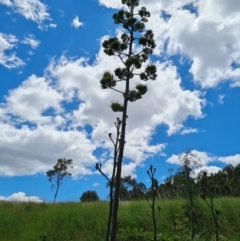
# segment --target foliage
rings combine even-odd
[[[194,208],[194,180],[191,176],[193,173],[194,175],[194,169],[201,167],[201,163],[197,156],[189,150],[190,151],[188,151],[182,155],[179,156],[179,158],[182,164],[182,173],[180,174],[183,174],[183,188],[186,187],[187,197],[189,201],[190,207],[189,214],[190,212],[191,232],[191,238],[193,241],[195,234],[195,222],[196,218],[195,216],[196,212]]]
[[[64,178],[73,175],[66,170],[70,167],[72,168],[72,159],[68,159],[62,158],[64,159],[58,159],[56,165],[53,166],[53,169],[46,172],[47,177],[50,182],[54,182],[51,187],[54,192],[54,203],[55,203],[60,186],[64,183],[63,182]]]
[[[91,190],[87,191],[83,193],[82,194],[80,198],[81,202],[90,202],[99,201],[99,198],[96,192],[97,191],[89,191]]]
[[[214,185],[215,196],[218,197],[226,196],[230,197],[232,196],[236,197],[240,197],[240,173],[238,173],[240,168],[240,164],[235,167],[231,165],[227,165],[221,170],[216,173],[211,173],[206,176],[207,181],[213,185]],[[165,181],[158,186],[158,190],[159,195],[163,198],[173,199],[178,198],[187,198],[188,194],[187,190],[186,173],[183,168],[179,168],[176,173],[171,175],[165,179]],[[190,178],[192,186],[193,193],[193,197],[199,196],[202,192],[201,182],[201,178],[199,175],[195,179],[191,174]]]
[[[197,237],[196,232],[201,233],[202,231],[202,222],[204,221],[203,216],[203,214],[200,208],[194,205],[194,211],[195,217],[194,221],[195,227],[195,234],[193,238],[192,235],[192,223],[190,222],[189,224],[189,220],[191,221],[192,215],[191,214],[191,207],[189,203],[190,202],[183,201],[178,203],[179,212],[177,213],[173,213],[172,216],[173,223],[172,224],[172,230],[176,237],[189,237],[189,239],[193,240]]]
[[[123,201],[140,200],[145,198],[145,195],[147,191],[147,188],[144,183],[140,182],[140,183],[137,182],[135,178],[133,178],[129,175],[130,176],[121,177],[120,188],[119,196],[119,200]],[[109,187],[109,181],[106,186]]]
[[[119,241],[147,241],[151,240],[152,236],[152,233],[148,231],[143,230],[143,228],[133,228],[128,226],[128,227],[119,230]]]
[[[107,186],[111,187],[110,188],[109,193],[109,211],[108,215],[107,228],[105,238],[106,241],[108,241],[110,236],[110,232],[112,219],[112,215],[114,200],[114,196],[115,179],[114,181],[116,171],[116,167],[117,159],[119,151],[121,136],[120,130],[122,122],[119,118],[117,118],[117,122],[114,123],[116,128],[116,133],[117,131],[115,142],[112,138],[112,133],[110,133],[108,134],[111,141],[112,141],[114,148],[114,162],[113,166],[111,179],[109,179],[107,175],[102,171],[102,164],[100,163],[96,163],[96,168],[108,181]]]
[[[156,215],[156,206],[155,208],[157,193],[157,189],[158,183],[154,176],[155,174],[156,168],[153,168],[153,167],[151,164],[150,167],[147,173],[151,180],[151,189],[150,187],[151,193],[151,200],[150,202],[146,196],[146,198],[151,208],[152,213],[153,231],[153,237],[154,237],[153,241],[157,241],[157,220],[161,210],[160,206],[157,207],[157,211],[158,213]]]
[[[134,228],[128,227],[124,229],[120,229],[119,234],[119,241],[152,241],[152,233],[148,231],[141,228]],[[156,236],[158,241],[180,241],[185,240],[183,241],[188,241],[192,240],[190,235],[177,235],[166,232],[162,233],[158,233]],[[205,241],[205,239],[202,239],[196,236],[193,240],[196,241]]]
[[[0,241],[24,241],[28,240],[39,241],[39,234],[46,233],[48,241],[76,241],[103,240],[106,227],[104,218],[108,212],[109,206],[108,202],[80,202],[57,203],[54,205],[51,203],[30,203],[31,207],[31,213],[26,208],[27,203],[22,203],[0,202]],[[190,230],[187,219],[185,209],[182,205],[185,201],[184,199],[165,200],[157,200],[161,205],[161,214],[157,223],[157,228],[160,232],[157,233],[157,238],[161,241],[160,237],[168,241],[183,241],[192,240],[180,232],[183,220],[184,229]],[[134,240],[129,230],[133,230],[133,234],[138,235],[137,230],[142,232],[136,237],[144,239],[144,235],[149,235],[148,241],[152,240],[152,218],[149,212],[149,205],[145,200],[141,201],[120,202],[119,217],[119,239],[124,230],[131,236],[123,241],[129,241]],[[216,198],[213,203],[221,212],[219,219],[219,233],[225,236],[224,240],[239,241],[240,235],[239,228],[240,218],[239,214],[240,210],[240,198],[224,197],[226,198]],[[214,226],[211,215],[211,211],[202,199],[196,199],[195,202],[197,202],[202,215],[198,217],[202,225],[196,235],[195,240],[213,240],[214,235],[212,233]],[[174,230],[173,225],[178,222],[177,226]]]
[[[215,231],[215,235],[216,241],[219,241],[219,237],[218,224],[220,212],[219,210],[215,209],[215,206],[213,201],[215,192],[214,189],[215,189],[214,185],[212,185],[206,177],[207,177],[207,172],[205,171],[203,172],[202,173],[202,177],[201,181],[202,185],[202,192],[201,197],[205,202],[208,206],[210,208],[214,224]],[[208,202],[207,198],[208,196],[210,200]]]
[[[230,181],[230,185],[232,189],[232,192],[234,196],[238,196],[239,198],[240,194],[240,164],[239,164],[234,168],[232,178]]]
[[[39,241],[48,241],[49,240],[46,233],[43,233],[39,235]]]

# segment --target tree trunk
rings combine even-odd
[[[115,181],[116,179],[116,184],[115,188],[113,204],[112,220],[111,235],[111,241],[117,241],[117,233],[118,217],[119,197],[120,188],[121,182],[121,178],[122,164],[124,151],[125,139],[126,125],[127,113],[128,101],[130,80],[130,76],[131,72],[130,73],[130,69],[128,66],[127,71],[126,86],[125,88],[124,101],[122,117],[121,135],[120,137],[121,141],[120,142],[120,146],[117,164],[116,176]],[[130,40],[128,57],[129,59],[132,55],[132,47],[134,39],[133,33],[134,31],[132,27],[130,35]],[[133,9],[131,13],[133,17]]]
[[[119,197],[121,176],[122,164],[124,150],[125,138],[126,123],[127,109],[128,100],[129,82],[129,78],[126,82],[126,89],[124,103],[124,108],[122,118],[121,138],[119,154],[117,164],[116,176],[115,181],[115,187],[113,205],[112,219],[111,236],[111,241],[116,241],[117,235],[117,225],[118,215]]]

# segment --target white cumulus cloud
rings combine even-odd
[[[194,170],[193,174],[192,172],[192,177],[197,177],[200,172],[205,171],[206,171],[208,176],[210,176],[212,174],[219,173],[217,172],[222,171],[222,169],[216,166],[211,166],[211,165],[209,166],[203,166]]]
[[[68,131],[58,130],[53,126],[40,126],[36,128],[32,128],[25,126],[18,128],[8,124],[0,124],[0,134],[2,138],[0,140],[0,150],[1,154],[0,161],[1,166],[0,175],[5,176],[13,176],[32,175],[38,173],[42,173],[46,171],[56,164],[56,161],[60,158],[69,158],[73,159],[73,168],[71,172],[75,177],[79,175],[82,176],[87,175],[91,173],[91,169],[97,161],[93,154],[96,147],[88,138],[87,134],[83,132],[71,130]]]
[[[44,201],[39,198],[40,197],[34,196],[26,196],[26,194],[22,192],[17,192],[19,193],[15,193],[7,197],[1,196],[0,195],[0,200],[4,201],[17,202],[33,202],[40,203]]]
[[[209,164],[210,162],[217,161],[217,157],[213,155],[210,153],[205,152],[196,150],[192,150],[191,153],[193,153],[196,158],[196,161],[200,161],[201,165],[205,166]],[[181,158],[178,157],[181,156],[185,153],[180,153],[182,154],[177,154],[179,155],[174,154],[166,160],[169,163],[173,164],[182,165]]]
[[[47,5],[38,0],[0,0],[0,3],[5,5],[13,9],[13,11],[20,14],[26,18],[27,19],[35,22],[39,24],[42,24],[45,20],[50,19],[50,16],[48,12],[47,11]]]
[[[238,165],[239,163],[240,165],[240,154],[235,154],[235,155],[223,157],[219,157],[219,160],[224,163],[226,164],[230,164],[234,166]]]
[[[27,80],[23,81],[21,85],[17,88],[9,91],[9,95],[6,98],[6,112],[12,115],[20,117],[21,120],[25,121],[29,121],[33,123],[46,123],[51,122],[52,118],[48,115],[42,115],[43,112],[51,108],[57,113],[61,112],[61,107],[60,103],[64,98],[63,94],[58,92],[57,90],[52,88],[49,84],[45,78],[39,78],[32,74]]]

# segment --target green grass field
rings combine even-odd
[[[106,227],[106,222],[108,211],[108,202],[80,203],[60,203],[54,204],[38,203],[20,203],[0,202],[0,241],[86,241],[102,241]],[[150,241],[152,233],[152,221],[150,207],[146,201],[134,201],[130,202],[121,202],[119,212],[119,241]],[[161,206],[161,212],[158,221],[158,233],[169,238],[164,240],[178,240],[185,241],[184,236],[188,234],[189,228],[188,214],[182,204],[185,200],[159,200],[156,204]],[[216,207],[221,213],[219,219],[219,230],[222,240],[240,241],[240,198],[219,198],[214,200]],[[200,238],[196,240],[213,240],[214,234],[214,228],[212,219],[208,208],[204,202],[200,200],[195,200],[199,209],[196,228]]]

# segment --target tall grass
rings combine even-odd
[[[52,241],[99,241],[103,240],[108,214],[108,202],[76,203],[72,202],[68,203],[47,204],[43,203],[39,204],[33,203],[20,203],[0,202],[0,241],[39,241],[42,233],[46,234],[47,240]],[[120,203],[119,214],[119,224],[120,233],[124,233],[124,230],[144,232],[152,232],[152,218],[147,201],[134,201],[132,202],[124,202]],[[240,198],[216,198],[215,201],[216,208],[222,213],[219,217],[219,229],[220,237],[224,237],[228,240],[240,240]],[[183,200],[180,199],[176,200],[155,200],[161,207],[161,214],[157,223],[157,230],[163,233],[176,234],[181,231],[176,225],[182,225],[187,228],[186,216],[182,207]],[[203,200],[197,199],[196,201],[201,212],[198,217],[198,231],[203,240],[211,240],[214,235],[214,226],[209,208],[206,205]],[[120,239],[128,241],[137,239],[127,239]]]

